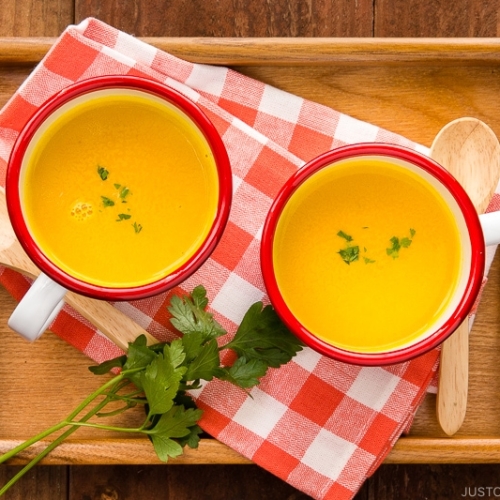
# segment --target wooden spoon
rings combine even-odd
[[[462,185],[471,199],[478,213],[484,213],[492,197],[500,179],[500,147],[498,139],[490,128],[479,120],[472,118],[461,118],[447,124],[438,134],[432,143],[430,156],[450,172]],[[468,377],[469,323],[466,319],[453,334],[443,343],[441,352],[436,410],[439,423],[444,432],[451,436],[459,430],[465,418],[468,389]]]
[[[134,341],[141,334],[145,335],[150,345],[157,342],[151,335],[131,319],[107,302],[86,297],[69,291],[65,296],[65,301],[95,326],[114,343],[123,350],[127,350],[129,343]],[[16,237],[11,225],[7,210],[4,190],[0,186],[0,264],[15,270],[32,278],[37,277],[41,272],[26,254]]]

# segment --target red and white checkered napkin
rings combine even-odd
[[[0,177],[4,178],[7,160],[15,138],[28,118],[48,97],[75,81],[106,74],[130,74],[147,76],[170,85],[196,102],[215,124],[227,148],[233,170],[234,198],[230,219],[222,241],[211,257],[196,274],[170,293],[139,301],[114,304],[160,340],[171,339],[175,333],[171,331],[166,307],[172,294],[191,291],[194,286],[202,283],[207,288],[212,312],[228,332],[234,332],[247,308],[257,300],[268,301],[260,272],[259,253],[260,234],[266,214],[276,193],[289,176],[317,154],[347,143],[370,141],[391,142],[428,151],[407,139],[246,77],[226,68],[192,64],[160,51],[95,19],[89,19],[76,26],[70,26],[0,113]],[[410,422],[436,371],[438,354],[435,350],[411,362],[384,368],[363,368],[341,364],[305,348],[290,364],[270,373],[252,392],[252,398],[228,383],[213,380],[196,393],[198,405],[205,410],[201,424],[205,431],[297,488],[318,499],[349,499],[381,462]],[[66,305],[50,329],[98,362],[119,354],[119,350],[90,324]],[[0,280],[16,298],[20,298],[29,285],[26,279],[4,268]]]

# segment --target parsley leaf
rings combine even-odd
[[[291,360],[296,353],[302,350],[303,344],[285,327],[272,307],[268,305],[263,308],[262,302],[257,302],[251,306],[245,315],[234,337],[225,347],[234,350],[239,356],[249,359],[258,359],[263,361],[271,367],[277,368]]]
[[[178,391],[180,382],[186,369],[184,368],[180,369],[173,366],[170,359],[166,358],[160,353],[146,368],[141,375],[142,388],[148,401],[150,415],[163,414],[170,410],[174,403],[174,399]]]
[[[109,198],[104,196],[101,196],[101,197],[104,207],[111,207],[115,205],[115,202]]]
[[[406,237],[405,237],[401,239],[400,242],[401,247],[406,248],[407,248],[411,245],[412,241],[412,240]]]
[[[399,257],[399,251],[403,248],[409,248],[412,243],[414,237],[416,233],[415,229],[410,228],[409,233],[410,231],[410,237],[402,237],[401,239],[395,236],[390,239],[391,245],[386,251],[387,255],[392,256],[394,259]]]
[[[105,168],[101,166],[97,166],[97,171],[99,175],[102,180],[107,180],[109,173],[109,171]]]
[[[387,248],[386,251],[387,255],[391,256],[395,258],[399,257],[399,251],[401,247],[400,243],[398,238],[394,236],[390,239],[391,245],[392,243],[391,247]]]
[[[228,369],[226,369],[224,374],[221,378],[243,388],[250,388],[259,384],[259,379],[266,374],[268,367],[265,361],[257,359],[252,359],[248,360],[243,356],[238,358],[234,364]]]
[[[121,188],[119,195],[119,196],[123,201],[130,193],[130,191],[128,187],[125,186]]]
[[[342,249],[338,252],[345,263],[349,265],[353,262],[359,260],[359,246],[349,246],[348,248]]]
[[[213,338],[221,336],[227,333],[223,328],[213,317],[213,315],[205,310],[208,303],[206,295],[206,291],[204,287],[198,286],[193,291],[190,297],[185,297],[184,300],[176,296],[172,297],[170,305],[168,309],[173,316],[170,320],[173,326],[183,334],[188,335],[194,332],[198,332],[202,334],[203,338]]]
[[[201,416],[203,411],[190,408],[186,410],[181,406],[173,406],[167,413],[163,414],[154,427],[148,431],[158,457],[164,462],[168,461],[169,456],[173,458],[182,454],[182,445],[172,438],[181,438],[192,435],[192,428],[197,427],[197,423]]]
[[[209,381],[218,373],[220,362],[218,346],[216,339],[211,339],[200,348],[196,356],[191,361],[188,366],[186,374],[186,380],[192,380],[203,379]]]
[[[352,236],[349,235],[344,232],[345,231],[340,230],[337,234],[337,236],[338,236],[345,239],[348,242],[354,241],[353,240]]]

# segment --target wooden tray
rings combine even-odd
[[[500,39],[224,39],[156,38],[144,40],[172,53],[195,62],[229,65],[245,74],[280,88],[399,133],[428,146],[443,125],[457,117],[473,116],[487,122],[500,137]],[[463,463],[500,462],[500,255],[494,261],[478,312],[471,338],[469,403],[465,423],[455,438],[448,438],[440,431],[435,416],[435,395],[428,395],[419,410],[410,434],[400,439],[386,459],[386,463]],[[61,419],[103,381],[88,372],[89,359],[49,332],[34,344],[28,344],[7,328],[7,319],[15,303],[5,290],[0,289],[0,392],[2,396],[0,415],[0,452],[4,451]],[[159,463],[147,438],[129,438],[113,433],[100,434],[90,429],[82,429],[43,461],[48,464],[126,464]],[[0,38],[0,106],[7,101],[50,47],[55,39]],[[186,450],[186,454],[170,463],[250,463],[245,458],[213,439],[203,439],[198,450]],[[129,424],[139,420],[141,414],[132,412],[114,423]],[[34,450],[11,463],[23,463],[37,450]]]

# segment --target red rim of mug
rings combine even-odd
[[[30,119],[22,130],[15,143],[9,160],[6,177],[6,197],[8,212],[14,231],[27,254],[44,273],[69,290],[91,297],[109,300],[130,300],[143,298],[158,294],[174,287],[191,275],[205,262],[217,245],[224,231],[229,215],[232,196],[232,176],[230,164],[226,149],[216,128],[201,109],[192,101],[175,90],[163,84],[142,77],[114,75],[93,78],[70,85],[44,103]],[[212,151],[218,173],[219,197],[216,215],[211,228],[205,240],[192,257],[175,271],[164,277],[153,282],[138,286],[118,288],[95,285],[76,278],[62,270],[48,259],[32,237],[23,216],[19,186],[22,162],[26,150],[33,136],[46,119],[56,110],[73,99],[92,92],[115,88],[136,90],[155,95],[180,109],[194,122],[205,137]]]
[[[483,235],[478,216],[472,203],[465,191],[456,179],[435,161],[415,151],[397,145],[373,143],[360,143],[342,147],[325,153],[310,161],[293,175],[282,188],[276,197],[269,211],[264,225],[261,246],[261,267],[265,285],[271,302],[277,313],[290,330],[308,346],[320,353],[339,361],[365,366],[380,366],[399,363],[412,359],[427,352],[442,343],[464,320],[473,306],[481,286],[484,270],[485,247]],[[469,275],[465,291],[456,308],[444,325],[416,343],[398,349],[385,352],[369,353],[356,352],[337,347],[321,340],[303,326],[288,307],[281,294],[275,277],[273,261],[273,244],[276,227],[283,209],[290,197],[305,180],[322,168],[338,161],[361,156],[379,156],[400,159],[423,169],[446,187],[456,201],[462,212],[469,234],[471,246],[471,259]]]

